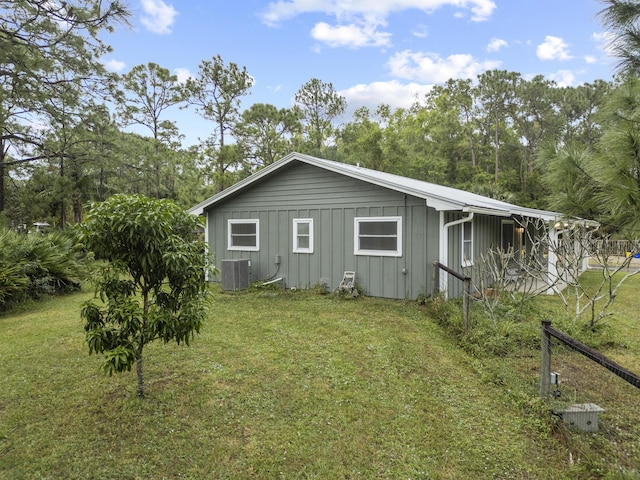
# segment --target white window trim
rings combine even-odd
[[[314,253],[314,231],[313,218],[297,218],[293,220],[293,253]],[[299,238],[298,226],[302,224],[308,224],[309,228],[309,248],[303,248],[298,246],[298,236]]]
[[[227,249],[233,251],[259,251],[260,247],[260,236],[259,219],[228,219],[227,226],[228,234],[228,238]],[[234,246],[232,243],[232,225],[236,224],[255,224],[256,228],[256,246]]]
[[[377,217],[354,217],[354,255],[373,256],[377,256],[402,257],[402,247],[403,243],[402,238],[402,216],[379,216]],[[396,232],[397,244],[397,248],[395,251],[387,250],[369,250],[359,249],[359,231],[360,223],[364,223],[367,222],[396,222],[397,228]]]
[[[473,221],[461,223],[462,232],[461,233],[461,265],[464,267],[468,267],[473,266],[474,262],[474,234]],[[468,260],[465,259],[465,244],[468,242],[470,245],[470,259]],[[470,240],[465,240],[465,236],[464,234],[466,228],[470,228]]]

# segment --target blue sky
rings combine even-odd
[[[244,109],[255,103],[268,103],[281,107],[291,106],[296,91],[312,77],[331,83],[347,100],[350,112],[363,105],[373,109],[382,102],[397,107],[407,107],[433,85],[451,78],[474,78],[484,71],[495,68],[519,72],[527,78],[541,74],[563,86],[574,86],[599,79],[611,80],[615,62],[606,53],[606,36],[596,15],[603,5],[597,0],[256,0],[129,0],[128,4],[132,14],[131,28],[121,27],[104,38],[115,50],[102,59],[109,70],[124,73],[136,65],[154,62],[178,75],[179,79],[195,74],[201,61],[220,55],[226,63],[232,62],[245,67],[255,81],[251,93],[242,102]],[[167,111],[167,120],[176,120],[186,139],[185,144],[193,144],[212,133],[212,128],[191,110]]]

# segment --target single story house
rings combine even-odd
[[[534,218],[551,225],[562,217],[559,213],[526,208],[461,190],[347,164],[296,153],[292,153],[190,209],[191,214],[203,215],[206,219],[205,238],[221,272],[209,280],[224,282],[223,276],[237,263],[247,270],[249,283],[278,280],[291,288],[308,288],[323,284],[332,292],[339,286],[346,271],[355,271],[357,284],[362,286],[367,295],[399,299],[414,298],[432,292],[434,260],[458,272],[473,266],[475,259],[490,247],[510,246],[518,250],[526,247],[518,219]],[[439,275],[439,289],[452,297],[462,295],[462,283],[448,275]],[[550,269],[555,263],[552,252],[547,252]]]

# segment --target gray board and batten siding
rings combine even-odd
[[[356,271],[356,281],[368,295],[390,298],[416,298],[419,294],[428,292],[432,279],[432,263],[438,256],[438,213],[422,199],[303,163],[293,162],[273,175],[264,178],[239,194],[233,195],[204,212],[208,215],[208,239],[217,262],[226,259],[248,258],[251,262],[251,282],[282,278],[288,287],[308,288],[325,281],[329,290],[337,288],[346,270]],[[402,217],[402,256],[354,255],[354,217]],[[227,249],[229,219],[259,219],[259,251],[232,251]],[[293,253],[293,219],[313,219],[313,253]],[[276,265],[276,255],[281,263]]]
[[[437,260],[454,270],[469,276],[476,274],[474,261],[490,248],[505,245],[505,234],[513,235],[515,218],[535,218],[551,225],[562,217],[559,213],[527,208],[453,188],[305,155],[294,152],[188,210],[193,214],[206,216],[206,237],[219,268],[225,260],[248,259],[251,264],[251,283],[281,278],[288,287],[307,288],[323,283],[332,291],[337,288],[345,271],[356,271],[356,281],[368,295],[398,299],[413,298],[433,292],[433,262]],[[462,284],[455,278],[441,275],[438,282],[450,298],[462,295]],[[471,254],[463,266],[463,250]],[[228,248],[231,236],[234,248]],[[220,281],[219,274],[210,280]],[[549,266],[554,262],[549,254]]]

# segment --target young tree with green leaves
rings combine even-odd
[[[106,262],[96,283],[100,301],[89,301],[84,304],[81,315],[85,322],[86,339],[90,354],[104,354],[103,370],[110,375],[130,370],[135,364],[137,373],[137,395],[144,398],[143,351],[145,346],[156,340],[188,344],[199,331],[207,313],[208,294],[205,272],[209,265],[205,243],[198,239],[197,231],[201,226],[198,218],[187,213],[170,200],[161,200],[140,196],[114,195],[102,203],[93,205],[85,222],[80,225],[81,239],[87,249]]]

